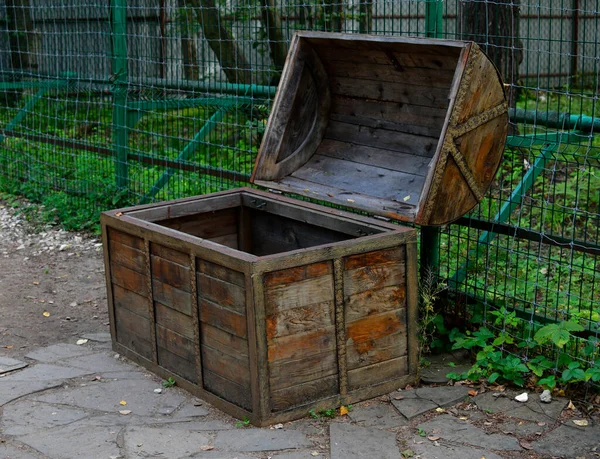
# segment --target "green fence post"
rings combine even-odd
[[[128,78],[127,63],[126,12],[127,4],[126,0],[111,0],[111,11],[112,73],[113,110],[112,125],[112,137],[114,153],[116,184],[119,189],[125,189],[128,185],[128,137],[127,114],[127,83]]]
[[[436,275],[439,271],[440,247],[440,231],[439,227],[421,226],[420,247],[421,277],[429,271],[433,271]],[[425,6],[425,32],[427,37],[434,38],[441,38],[443,35],[443,2],[439,0],[427,0]]]

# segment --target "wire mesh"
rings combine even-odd
[[[483,305],[484,323],[498,331],[531,338],[539,324],[574,319],[585,326],[587,343],[598,338],[600,291],[595,280],[598,271],[600,186],[597,88],[599,67],[597,2],[586,0],[487,1],[481,0],[416,1],[406,0],[315,0],[280,2],[271,0],[0,0],[0,189],[38,200],[68,227],[95,227],[99,211],[120,206],[213,192],[247,184],[291,37],[296,29],[473,39],[493,58],[506,82],[512,111],[510,139],[498,177],[482,203],[470,215],[442,230],[439,272],[462,302]],[[503,308],[519,312],[521,332],[486,315]],[[586,362],[593,365],[597,354],[588,353]],[[527,360],[527,352],[514,354]]]

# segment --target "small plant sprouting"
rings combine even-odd
[[[236,427],[242,428],[243,427],[248,427],[250,424],[250,420],[246,417],[244,417],[243,420],[241,420],[236,423]]]
[[[309,410],[309,416],[314,419],[321,420],[323,420],[327,418],[332,419],[336,417],[337,411],[335,408],[330,408],[328,409],[322,409],[318,411],[316,411],[313,409]],[[350,408],[348,408],[349,412]]]
[[[162,385],[166,388],[170,388],[176,386],[177,383],[176,380],[171,377],[169,377],[169,378],[164,381],[163,381]]]
[[[424,437],[427,435],[425,430],[421,428],[417,428],[417,432],[419,436]]]

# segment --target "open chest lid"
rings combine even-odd
[[[503,85],[496,68],[474,42],[313,32],[297,32],[293,38],[251,180],[261,186],[350,207],[393,219],[425,225],[440,225],[451,222],[468,212],[482,199],[498,168],[503,152],[508,126],[507,104]]]

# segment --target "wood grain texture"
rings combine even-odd
[[[159,244],[150,244],[151,254],[171,262],[184,266],[188,266],[189,262],[189,254],[179,251],[170,248]]]
[[[143,239],[121,231],[112,228],[108,228],[107,231],[109,240],[115,242],[134,248],[143,252],[144,248],[144,241]]]
[[[346,324],[347,345],[352,346],[360,353],[373,349],[376,340],[401,332],[406,333],[406,309],[401,309],[376,315],[372,315]]]
[[[143,250],[139,250],[115,241],[110,241],[110,259],[114,262],[142,274],[145,274],[145,255]]]
[[[284,285],[273,287],[265,290],[265,304],[266,312],[267,316],[284,311],[312,304],[319,304],[333,301],[333,280],[330,274],[318,277]]]
[[[227,282],[241,287],[245,286],[244,274],[242,273],[214,263],[198,258],[197,261],[197,271],[207,276]]]
[[[144,358],[145,361],[152,362],[153,356],[153,349],[147,335],[146,337],[142,337],[133,332],[126,324],[116,323],[116,343],[130,350]]]
[[[207,238],[207,240],[233,249],[238,250],[238,233],[232,233],[228,234],[211,238]]]
[[[116,320],[118,328],[130,330],[138,336],[143,338],[149,342],[151,342],[152,332],[152,326],[149,319],[136,314],[128,309],[122,308],[118,308],[116,311]]]
[[[332,270],[331,262],[322,262],[309,265],[299,266],[294,268],[266,273],[264,276],[264,286],[268,289],[282,285],[285,285],[301,281],[331,274]]]
[[[157,358],[159,365],[160,365],[179,376],[183,377],[189,381],[194,382],[198,381],[194,363],[191,362],[177,355],[162,347],[158,346],[157,351]]]
[[[146,297],[148,292],[147,287],[146,276],[143,274],[125,267],[111,261],[111,279],[114,285],[117,285],[125,289]]]
[[[380,289],[386,287],[401,285],[405,283],[405,265],[401,262],[396,263],[386,263],[375,265],[369,265],[345,271],[344,274],[344,293],[346,297],[362,292]]]
[[[268,345],[268,358],[269,362],[285,360],[297,360],[312,355],[318,354],[326,350],[335,350],[335,327],[330,327],[322,329],[300,334],[286,336],[269,340]]]
[[[127,309],[140,316],[147,319],[149,318],[148,306],[148,302],[147,298],[135,292],[126,289],[114,283],[112,287],[113,293],[114,308],[119,309]]]
[[[152,277],[164,283],[181,290],[189,293],[191,291],[190,280],[190,273],[189,266],[183,266],[153,255],[151,261]]]
[[[333,301],[328,301],[323,303],[312,304],[282,311],[278,311],[267,315],[266,320],[266,333],[269,340],[279,337],[306,332],[323,327],[334,326],[334,306]]]
[[[237,232],[237,208],[229,208],[231,209],[216,210],[212,212],[207,212],[190,215],[183,217],[169,219],[156,222],[160,225],[198,237],[209,239]]]
[[[375,290],[369,290],[349,296],[345,298],[345,318],[348,323],[364,317],[384,312],[388,312],[405,307],[406,303],[406,284],[401,284],[382,288]]]
[[[330,376],[324,378],[311,381],[295,386],[290,387],[272,392],[270,399],[272,409],[274,412],[286,410],[296,406],[303,405],[338,393],[338,381],[337,376]]]
[[[282,361],[271,364],[269,369],[270,385],[271,390],[274,391],[304,383],[314,380],[337,374],[337,361],[335,352],[325,352],[297,360]]]
[[[380,362],[393,359],[407,355],[407,335],[405,330],[401,330],[395,333],[365,341],[357,345],[353,340],[348,342],[346,347],[347,363],[348,369],[351,370],[370,365]]]
[[[250,390],[250,380],[248,359],[239,359],[206,345],[202,345],[202,363],[204,369],[235,383],[243,387],[249,392]]]
[[[237,384],[210,371],[205,368],[203,375],[205,389],[225,400],[235,404],[247,410],[252,410],[251,395],[248,389]]]
[[[193,339],[191,340],[167,328],[157,324],[156,326],[157,340],[158,347],[161,347],[178,356],[187,361],[189,366],[195,371],[195,352]]]
[[[351,389],[355,389],[372,385],[380,384],[388,380],[398,379],[408,374],[408,360],[406,356],[381,362],[371,365],[348,371],[348,375],[349,385]]]
[[[363,267],[390,262],[399,262],[404,263],[406,255],[406,250],[404,246],[400,246],[387,249],[353,255],[343,258],[343,264],[344,270],[350,270]]]
[[[245,292],[244,288],[238,285],[214,278],[199,272],[197,275],[198,295],[202,298],[218,305],[223,308],[228,309],[240,314],[245,314]]]
[[[172,309],[174,309],[191,317],[193,308],[192,303],[193,295],[189,292],[184,291],[156,279],[152,279],[153,296],[154,300]]]
[[[200,320],[205,323],[211,325],[241,338],[247,338],[247,323],[245,315],[238,314],[228,309],[222,308],[221,306],[199,297]]]
[[[248,341],[239,337],[205,323],[201,323],[200,327],[201,331],[200,335],[201,339],[201,343],[211,347],[240,360],[247,359],[249,354]]]
[[[194,339],[194,328],[190,317],[166,306],[155,302],[155,307],[156,323],[176,332],[177,333],[189,339]]]

